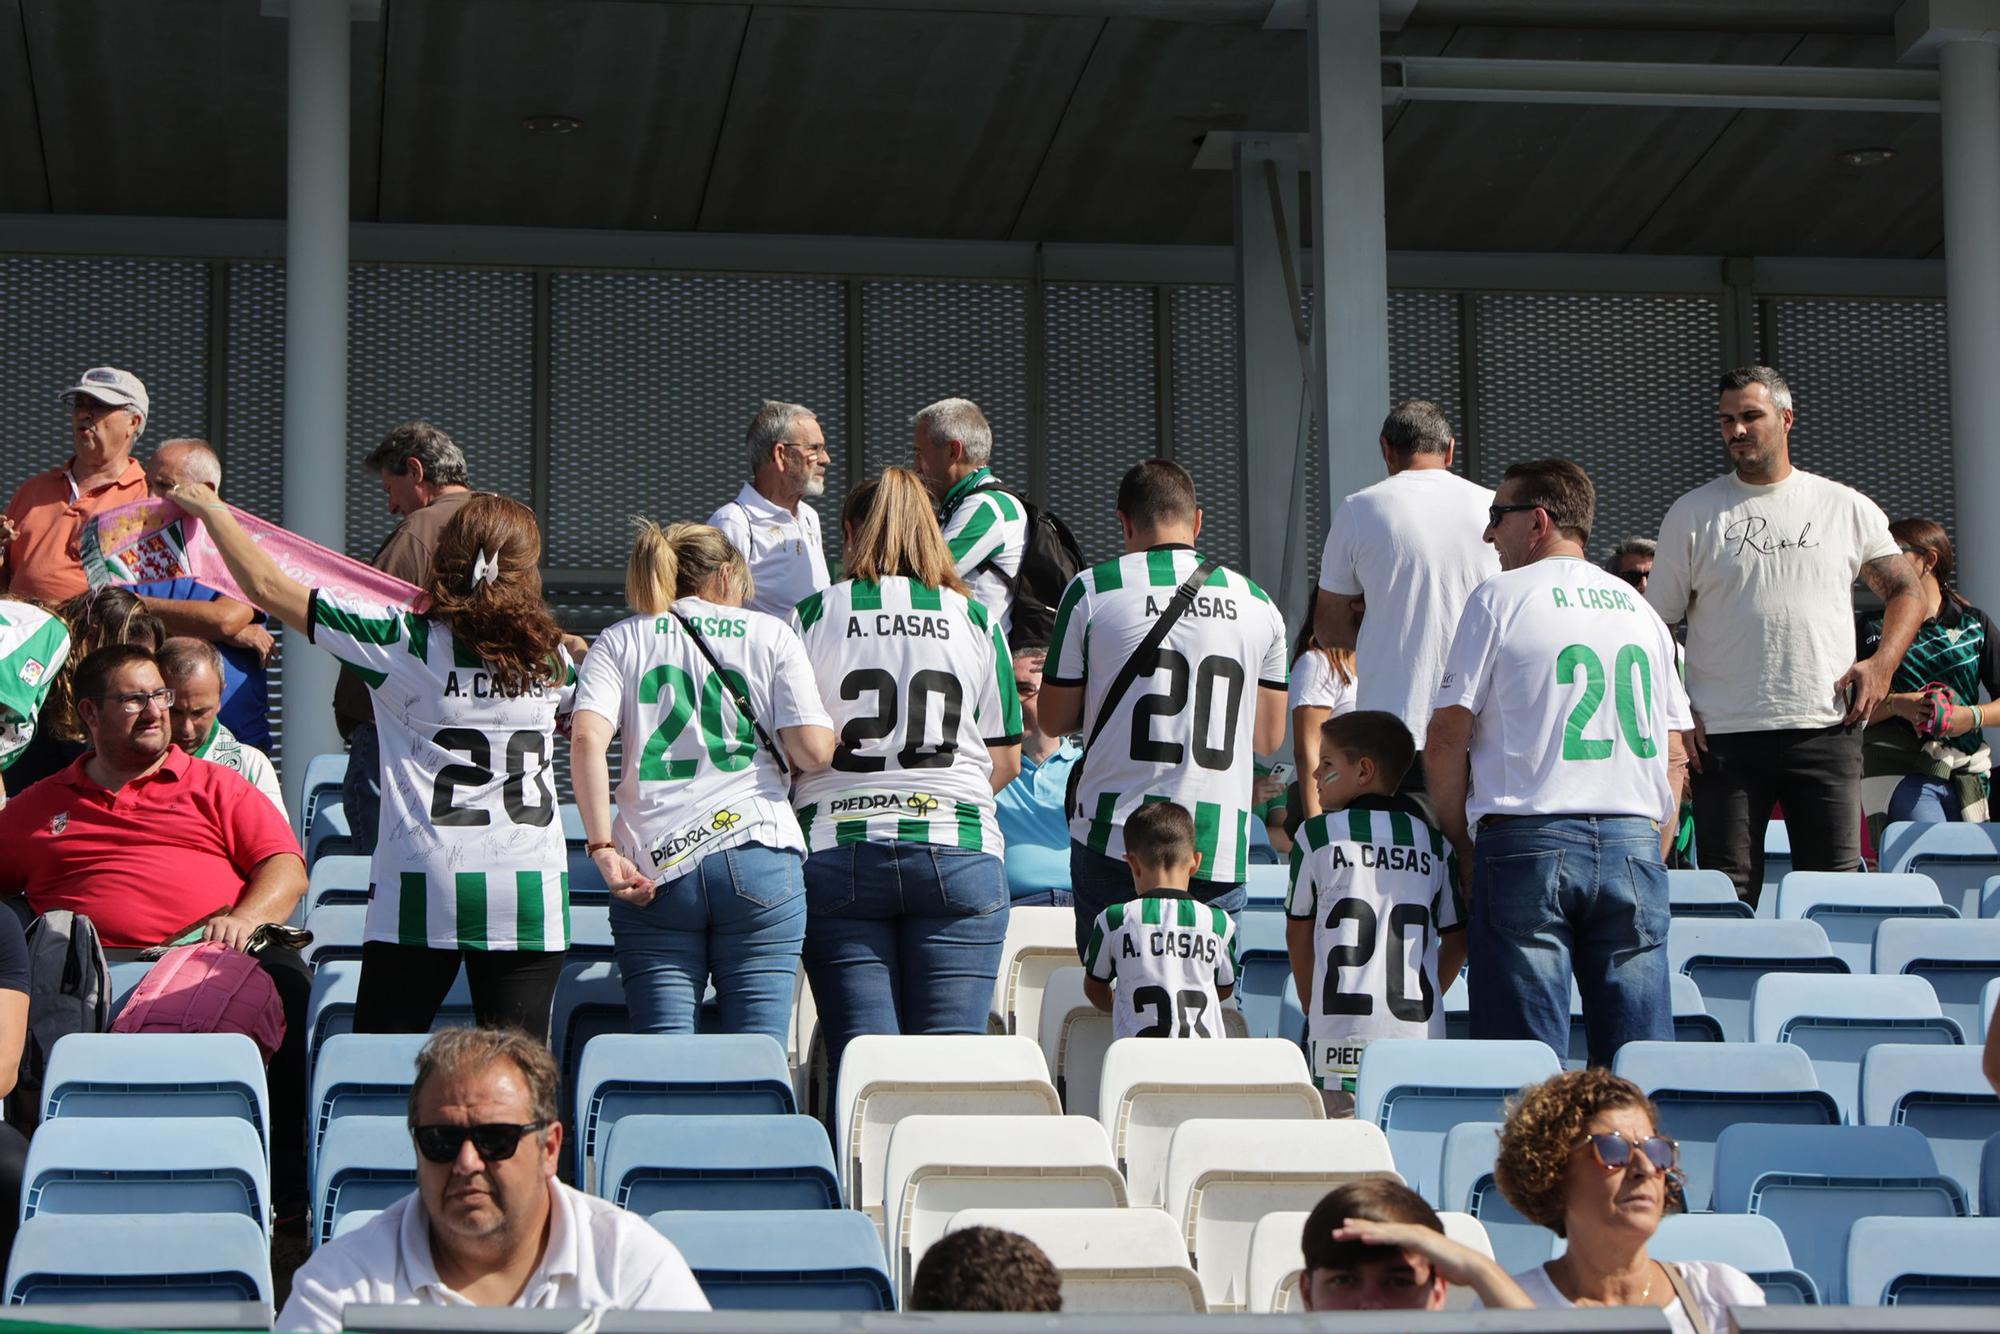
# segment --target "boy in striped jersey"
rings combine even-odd
[[[1301,824],[1292,855],[1286,943],[1297,989],[1309,1017],[1310,1062],[1330,1116],[1353,1115],[1355,1076],[1367,1042],[1380,1037],[1444,1037],[1440,998],[1463,965],[1465,950],[1455,857],[1414,801],[1396,793],[1415,756],[1414,739],[1396,714],[1360,710],[1329,719],[1321,728],[1320,762],[1314,774],[1324,813]]]
[[[1197,902],[1187,888],[1202,859],[1195,847],[1195,822],[1185,809],[1170,802],[1153,802],[1133,814],[1125,824],[1125,850],[1138,895],[1131,901],[1112,904],[1097,916],[1084,957],[1086,997],[1114,1017],[1114,1037],[1225,1037],[1220,1003],[1231,995],[1236,980],[1236,935],[1234,922],[1223,910]]]

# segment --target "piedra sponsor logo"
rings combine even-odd
[[[708,842],[727,833],[743,820],[740,814],[725,808],[715,812],[656,845],[649,854],[655,870],[676,864],[694,853]]]
[[[912,792],[907,794],[870,794],[836,799],[829,804],[828,813],[832,819],[863,819],[882,814],[910,815],[920,818],[928,817],[938,809],[941,803],[936,796],[922,792]]]

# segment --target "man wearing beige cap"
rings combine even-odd
[[[130,454],[149,414],[149,400],[142,382],[129,371],[102,366],[88,370],[59,397],[70,406],[73,454],[65,463],[22,483],[0,518],[0,587],[16,598],[33,598],[54,606],[89,589],[81,564],[79,544],[83,525],[91,516],[147,497],[146,472]]]

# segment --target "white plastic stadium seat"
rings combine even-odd
[[[1063,1314],[1113,1314],[1123,1317],[1206,1313],[1201,1281],[1189,1264],[1181,1229],[1163,1210],[1145,1207],[1122,1209],[970,1209],[952,1216],[947,1233],[979,1225],[1014,1232],[1034,1241],[1061,1273]]]
[[[1069,907],[1029,906],[1011,908],[996,979],[989,1021],[990,1031],[1032,1037],[1038,1034],[1040,995],[1049,975],[1060,967],[1076,965],[1075,914]]]
[[[1211,1311],[1244,1310],[1248,1304],[1248,1266],[1254,1226],[1267,1212],[1313,1207],[1330,1189],[1349,1181],[1383,1176],[1397,1178],[1387,1139],[1378,1126],[1353,1120],[1280,1122],[1253,1120],[1197,1119],[1183,1122],[1175,1131],[1167,1154],[1165,1207],[1181,1224]]]
[[[1035,1043],[1023,1037],[992,1035],[864,1035],[851,1040],[842,1058],[836,1096],[837,1159],[850,1207],[867,1212],[879,1227],[884,1225],[883,1192],[890,1136],[897,1121],[915,1114],[1061,1115],[1061,1106]]]
[[[1301,1308],[1296,1296],[1303,1270],[1302,1234],[1310,1210],[1268,1212],[1254,1222],[1250,1232],[1247,1263],[1246,1295],[1250,1314],[1278,1313]]]
[[[917,1263],[959,1210],[984,1207],[1117,1208],[1127,1204],[1126,1184],[1117,1169],[1102,1127],[1092,1118],[1080,1116],[1019,1117],[914,1115],[898,1121],[890,1136],[884,1191],[891,1275],[905,1298]]]
[[[1096,1116],[1103,1059],[1112,1041],[1113,1025],[1111,1015],[1096,1008],[1084,995],[1085,970],[1078,966],[1061,968],[1052,973],[1044,990],[1039,1025],[1040,1044],[1067,1111],[1073,1114]]]
[[[1137,1205],[1163,1205],[1167,1152],[1176,1127],[1191,1119],[1324,1120],[1324,1105],[1298,1046],[1276,1038],[1207,1041],[1130,1038],[1114,1042],[1106,1053],[1099,1089],[1098,1116],[1111,1136],[1113,1149],[1126,1173],[1130,1198]]]

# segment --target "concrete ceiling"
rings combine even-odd
[[[1228,243],[1233,227],[1229,177],[1191,167],[1200,136],[1217,129],[1304,130],[1308,113],[1304,33],[1263,27],[1269,0],[982,0],[978,7],[912,0],[818,0],[790,5],[634,0],[384,0],[381,20],[354,27],[352,180],[356,220],[402,223],[1139,243]],[[1921,257],[1938,253],[1942,235],[1937,117],[1913,114],[1430,103],[1400,105],[1384,116],[1389,244],[1398,249]],[[284,202],[285,28],[254,0],[0,0],[0,212],[279,218]],[[1893,67],[1892,0],[1419,0],[1400,31],[1383,35],[1387,55]],[[1837,154],[1855,147],[1889,147],[1895,156],[1876,168],[1842,166]],[[529,131],[523,121],[556,114],[583,122],[573,134]]]

